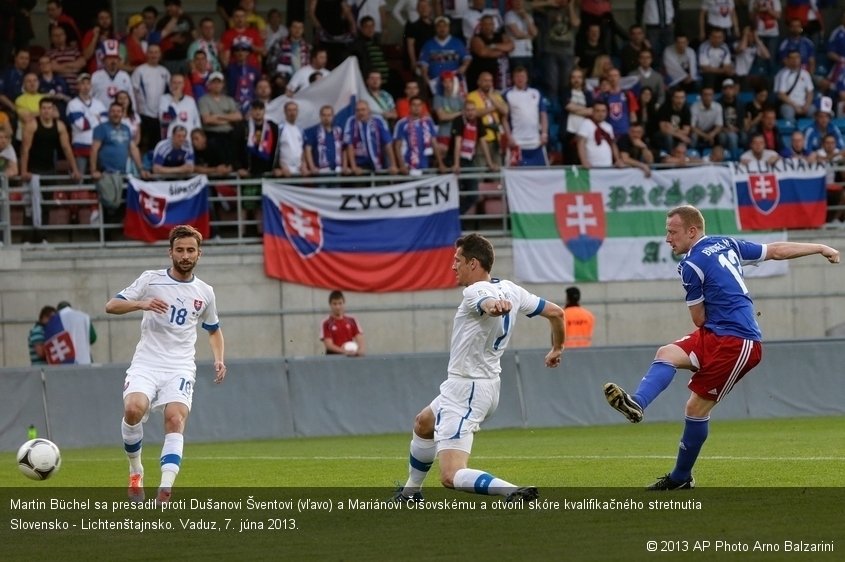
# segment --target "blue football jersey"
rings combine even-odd
[[[718,335],[731,335],[761,342],[762,336],[755,315],[753,304],[743,278],[743,266],[760,263],[765,260],[766,246],[734,238],[706,236],[697,242],[679,264],[678,268],[686,294],[687,306],[704,303],[706,320],[704,326]]]

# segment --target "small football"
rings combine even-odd
[[[46,480],[56,473],[59,469],[61,465],[61,456],[59,448],[51,441],[43,438],[37,438],[26,442],[19,449],[17,455],[18,469],[27,477],[34,480]]]

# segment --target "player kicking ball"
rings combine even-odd
[[[172,266],[166,269],[146,271],[128,287],[106,303],[106,313],[121,314],[139,310],[143,311],[140,339],[126,376],[123,395],[124,413],[121,428],[125,451],[129,461],[129,497],[134,501],[143,501],[145,497],[143,485],[144,470],[141,461],[143,426],[151,410],[163,410],[165,437],[160,459],[161,481],[157,497],[159,502],[170,502],[172,487],[179,471],[183,452],[183,434],[192,403],[192,392],[196,374],[195,349],[198,324],[208,331],[211,350],[214,357],[215,383],[222,383],[227,372],[224,362],[224,340],[219,325],[214,290],[192,273],[201,255],[202,235],[191,226],[183,225],[172,228],[169,237]]]
[[[694,372],[687,387],[692,391],[685,407],[685,425],[674,469],[646,489],[652,490],[690,489],[696,485],[691,471],[707,437],[711,409],[729,393],[737,382],[760,362],[762,352],[761,333],[755,317],[754,307],[743,278],[743,265],[758,264],[767,260],[784,260],[819,254],[835,265],[840,262],[840,251],[825,245],[804,243],[778,242],[764,245],[722,236],[706,236],[705,221],[700,211],[693,206],[680,206],[667,212],[666,240],[675,255],[684,255],[678,267],[686,295],[686,303],[697,330],[672,343],[659,348],[654,361],[633,394],[629,394],[615,383],[605,383],[604,390],[608,403],[634,424],[642,421],[645,409],[671,382],[678,368]]]
[[[422,501],[422,484],[436,457],[440,459],[440,480],[443,486],[470,493],[505,496],[510,501],[522,499],[528,501],[539,496],[536,487],[520,487],[480,470],[467,468],[474,435],[484,420],[495,411],[499,400],[501,364],[500,359],[510,340],[519,315],[544,316],[551,324],[553,346],[545,358],[545,366],[552,368],[559,366],[564,345],[564,313],[560,307],[530,293],[521,287],[507,280],[491,279],[494,252],[491,243],[480,235],[472,234],[457,239],[453,267],[459,285],[464,287],[463,297],[454,319],[447,379],[440,387],[440,394],[416,416],[410,450],[408,481],[393,495],[396,501]]]

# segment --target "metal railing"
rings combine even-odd
[[[81,184],[70,184],[68,176],[41,176],[39,193],[35,193],[26,182],[0,174],[0,243],[23,248],[47,245],[58,248],[133,247],[149,245],[123,237],[123,210],[117,215],[105,211],[98,198],[94,181],[86,176]],[[211,236],[207,243],[240,245],[260,243],[262,226],[249,209],[261,205],[261,195],[243,195],[243,187],[260,185],[261,178],[241,178],[234,175],[209,176],[209,200],[211,216]],[[462,229],[496,237],[509,237],[511,233],[505,194],[506,188],[501,173],[479,168],[461,171],[458,179],[477,180],[477,188],[459,190],[460,198],[474,200],[468,211],[461,215]],[[400,175],[369,174],[360,176],[329,175],[306,177],[275,178],[287,184],[308,187],[375,187],[409,181],[416,178]],[[829,211],[845,211],[845,205],[829,206]],[[845,222],[826,225],[832,228],[845,228]],[[834,171],[845,172],[845,166],[837,166]],[[430,170],[427,175],[435,175],[437,170]],[[40,207],[40,225],[37,216]]]

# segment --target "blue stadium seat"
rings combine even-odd
[[[741,106],[743,107],[754,99],[754,92],[745,91],[741,91],[738,95],[738,100]]]
[[[686,96],[686,104],[690,106],[697,102],[699,98],[699,94],[692,93],[688,93]]]
[[[781,134],[781,142],[783,146],[783,147],[787,148],[791,146],[791,133],[787,134]]]
[[[844,135],[845,133],[845,117],[839,117],[841,118],[836,118],[832,120],[833,125],[837,127]]]
[[[783,134],[790,134],[794,131],[796,127],[794,122],[783,119],[778,119],[776,123],[779,131]]]
[[[814,118],[799,118],[797,122],[796,128],[803,132],[814,124]]]

